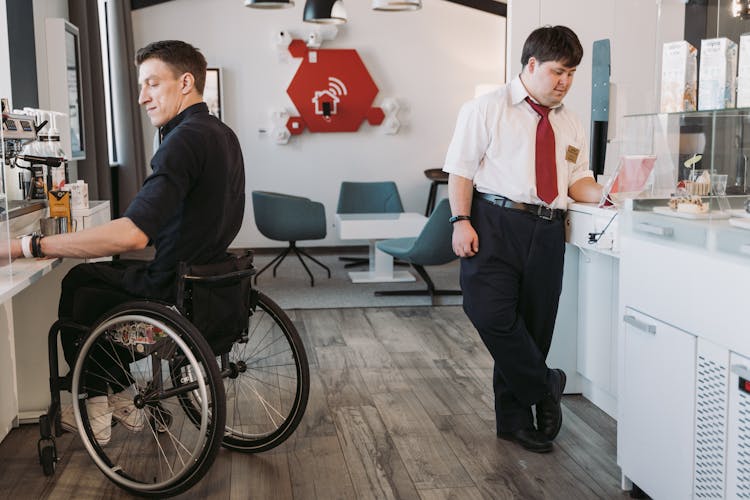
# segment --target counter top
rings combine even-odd
[[[27,259],[23,258],[12,261],[11,265],[0,268],[0,303],[10,300],[13,296],[32,284],[51,271],[61,263],[61,259],[56,258],[50,259]]]
[[[589,203],[576,202],[568,204],[568,210],[571,211],[590,214],[599,216],[600,215],[607,215],[611,217],[618,210],[615,206],[603,207],[599,207],[597,203]]]
[[[617,235],[619,230],[617,216],[619,212],[617,208],[613,206],[600,208],[597,203],[582,203],[577,202],[569,204],[566,220],[566,242],[575,246],[584,251],[593,251],[617,258],[618,254],[618,246]]]

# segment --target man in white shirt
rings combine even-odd
[[[516,442],[533,452],[549,452],[562,423],[560,401],[566,380],[563,370],[547,368],[545,361],[551,342],[562,285],[564,246],[564,215],[570,195],[575,201],[598,202],[602,191],[588,167],[587,141],[580,119],[561,103],[572,83],[576,68],[583,56],[581,44],[573,31],[563,26],[546,26],[531,32],[524,45],[521,60],[523,67],[521,74],[504,87],[466,103],[461,109],[443,169],[449,173],[449,195],[453,218],[453,250],[461,258],[461,284],[464,296],[464,308],[495,361],[493,380],[498,437]],[[536,426],[532,414],[532,406],[536,407]]]

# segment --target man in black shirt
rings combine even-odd
[[[159,129],[161,144],[150,162],[153,172],[144,182],[143,186],[122,217],[100,226],[78,232],[16,241],[12,243],[11,257],[71,257],[86,258],[108,256],[141,249],[152,243],[157,251],[152,261],[117,261],[77,265],[63,279],[58,316],[92,321],[119,303],[138,298],[157,299],[174,303],[176,296],[176,272],[179,263],[204,264],[226,259],[228,247],[240,229],[244,211],[244,166],[239,142],[233,131],[210,113],[202,98],[207,64],[203,55],[189,44],[179,41],[154,42],[139,50],[136,56],[140,87],[139,104],[144,107],[153,125]],[[106,381],[92,390],[102,395],[89,399],[89,417],[98,429],[97,438],[103,444],[108,441],[113,407],[107,400],[108,389],[119,393],[130,383],[123,380],[121,387],[108,387]],[[76,354],[75,336],[63,331],[61,337],[66,360],[72,367]],[[126,421],[127,413],[119,415],[115,406],[114,417]],[[82,295],[84,289],[102,292]]]

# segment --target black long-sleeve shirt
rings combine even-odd
[[[228,247],[239,231],[243,220],[245,197],[245,180],[243,159],[238,139],[231,129],[209,113],[205,103],[198,103],[186,109],[161,128],[161,144],[151,160],[153,173],[145,180],[141,189],[124,214],[149,237],[156,250],[155,258],[144,268],[134,268],[125,275],[124,284],[128,292],[140,296],[170,300],[174,299],[176,271],[179,263],[200,264],[215,262],[224,258]]]

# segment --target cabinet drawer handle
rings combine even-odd
[[[632,315],[626,315],[622,318],[624,322],[644,332],[652,334],[656,334],[656,325],[647,323],[642,321],[638,319]]]
[[[730,367],[730,371],[735,374],[746,380],[750,380],[750,371],[746,366],[742,365],[733,365]]]
[[[659,236],[664,236],[666,237],[673,236],[675,230],[671,227],[667,227],[659,226],[647,223],[640,223],[635,226],[635,230],[642,232]]]

